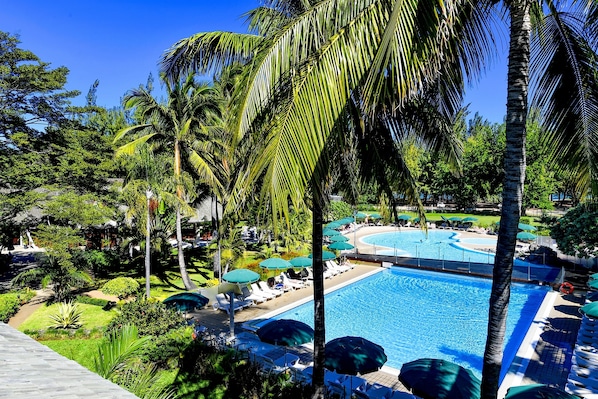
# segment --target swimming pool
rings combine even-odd
[[[326,341],[348,335],[360,336],[377,343],[384,348],[388,357],[387,366],[399,369],[403,363],[425,357],[446,359],[471,369],[480,377],[487,330],[488,300],[490,296],[491,281],[487,279],[394,267],[327,294],[325,307],[326,315]],[[507,328],[504,361],[501,377],[505,374],[548,290],[546,286],[536,286],[513,283]],[[274,317],[299,320],[313,326],[313,300]]]
[[[403,230],[401,231],[389,232],[369,235],[362,238],[360,242],[374,246],[375,253],[379,255],[404,256],[410,257],[484,263],[494,263],[494,254],[487,251],[469,249],[460,244],[467,243],[486,247],[496,247],[496,239],[490,238],[460,238],[458,232],[441,230],[429,230],[427,234],[420,230]]]

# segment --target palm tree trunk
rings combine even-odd
[[[177,207],[176,216],[176,231],[177,243],[178,261],[182,280],[186,290],[193,290],[198,288],[192,281],[189,276],[187,271],[185,262],[183,249],[182,244],[181,212]]]
[[[192,290],[198,287],[191,281],[186,268],[182,243],[183,243],[182,234],[181,217],[180,206],[177,206],[176,215],[176,235],[177,243],[178,261],[182,280],[186,290]],[[183,198],[183,190],[179,181],[181,174],[181,157],[179,141],[175,139],[174,146],[174,170],[177,196],[182,202]]]
[[[322,204],[322,189],[316,185],[322,185],[313,179],[312,185],[314,193],[313,198],[313,219],[312,246],[314,301],[314,366],[312,380],[313,394],[312,398],[316,399],[323,398],[325,393],[324,378],[324,360],[325,338],[324,286],[322,251],[323,238],[322,231],[323,219]]]
[[[522,202],[526,166],[525,149],[530,43],[530,6],[528,0],[510,2],[511,23],[508,74],[508,87],[506,133],[506,151],[504,163],[505,177],[502,199],[502,211],[493,274],[493,282],[490,303],[487,340],[484,356],[481,398],[486,399],[497,399],[508,308],[510,297],[510,289],[517,234]]]

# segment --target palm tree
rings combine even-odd
[[[369,119],[367,111],[359,106],[351,108],[346,107],[349,91],[344,87],[326,87],[326,76],[336,76],[336,71],[318,71],[319,80],[305,91],[299,91],[300,99],[290,102],[292,90],[303,85],[302,68],[310,67],[305,60],[301,60],[301,64],[293,65],[294,73],[285,76],[288,80],[277,84],[276,99],[280,102],[262,98],[270,108],[266,113],[259,112],[259,124],[254,125],[242,118],[235,121],[239,138],[246,137],[249,141],[263,134],[261,150],[251,152],[248,172],[241,175],[243,179],[237,186],[239,191],[247,191],[247,185],[261,179],[265,182],[262,194],[268,198],[275,218],[289,216],[289,203],[299,210],[306,199],[311,200],[313,226],[315,334],[315,365],[314,382],[315,396],[320,397],[323,393],[323,354],[325,338],[322,249],[322,210],[326,200],[324,183],[327,179],[331,154],[345,142],[345,133]],[[251,83],[249,94],[241,93],[240,105],[260,100],[261,93],[268,93],[271,89],[268,79],[262,79],[259,84],[250,79],[268,64],[263,57],[270,57],[269,53],[258,51],[263,46],[270,51],[269,42],[278,43],[279,28],[306,12],[299,2],[289,2],[289,8],[280,8],[286,3],[277,1],[273,9],[263,7],[253,12],[253,21],[264,22],[252,24],[265,35],[237,35],[228,33],[202,34],[179,43],[167,56],[167,62],[172,68],[166,67],[172,76],[178,76],[182,67],[203,71],[210,68],[222,57],[225,65],[241,62],[256,62],[256,68],[245,68],[245,79]],[[385,139],[393,140],[399,124],[391,111],[386,111],[373,126],[382,126],[379,146],[371,145],[381,150]],[[404,170],[404,164],[395,158],[389,164],[389,169],[378,173],[375,177],[397,176],[389,172],[393,166],[400,166],[396,170]],[[336,19],[336,5],[331,3],[325,6],[328,14],[323,16],[323,20],[332,21]],[[425,124],[414,116],[410,122],[406,117],[400,122],[412,129]],[[449,110],[455,105],[439,94],[435,101]],[[448,140],[434,140],[429,143],[438,147],[442,144],[454,142],[447,135],[438,135]],[[438,132],[451,132],[452,123],[443,123],[438,126],[450,129]],[[340,66],[343,77],[350,66],[345,64]],[[319,93],[322,86],[329,98],[322,98]],[[384,101],[382,106],[394,107],[393,101]],[[346,123],[336,123],[341,114],[345,116]],[[304,29],[310,29],[309,19],[302,23]],[[459,150],[454,146],[451,150],[454,159]],[[306,118],[313,111],[321,117]],[[256,129],[254,134],[247,133],[250,125]],[[198,56],[205,53],[212,54],[214,58]],[[368,29],[363,29],[360,34],[369,36]],[[309,188],[312,198],[304,198]],[[357,96],[354,105],[360,105],[361,101]],[[335,69],[330,62],[325,68]],[[320,98],[326,102],[322,107],[319,103]],[[285,118],[277,118],[276,113],[281,113]],[[431,129],[424,129],[430,138]],[[258,118],[257,112],[248,119]],[[349,20],[339,21],[339,27]],[[297,76],[297,81],[293,81],[290,75]],[[374,127],[368,133],[378,132]],[[364,37],[364,42],[370,42],[369,38]],[[233,195],[233,200],[239,202],[238,198]],[[378,150],[379,155],[387,152]],[[418,96],[421,103],[424,96]]]
[[[164,68],[170,77],[188,69],[204,72],[223,64],[240,62],[248,64],[245,90],[241,96],[237,123],[239,136],[257,131],[256,126],[267,126],[266,146],[262,154],[250,160],[256,167],[246,181],[253,181],[261,175],[267,183],[275,214],[284,214],[288,202],[298,203],[307,186],[313,191],[314,249],[319,248],[322,190],[320,185],[325,176],[326,144],[340,136],[336,134],[352,97],[359,89],[361,120],[374,121],[381,104],[395,104],[397,108],[385,108],[388,116],[394,110],[406,111],[420,98],[435,94],[434,109],[451,116],[459,107],[466,81],[476,79],[495,49],[492,31],[497,1],[442,1],[326,0],[318,2],[273,1],[251,14],[257,34],[239,35],[220,32],[197,35],[179,42],[165,55]],[[577,19],[557,9],[550,0],[542,10],[538,1],[512,0],[504,2],[510,25],[505,172],[501,225],[496,255],[483,376],[483,398],[496,398],[502,357],[502,347],[518,221],[520,216],[525,166],[525,123],[527,119],[531,33],[535,33],[534,48],[537,81],[533,87],[538,95],[531,98],[540,106],[550,133],[546,136],[560,152],[584,165],[588,182],[596,175],[596,87],[591,71],[595,64],[591,39],[584,37],[595,33],[579,26],[571,29],[571,23],[594,22],[598,8],[593,2],[577,2],[580,11],[590,11]],[[318,396],[320,380],[318,365],[320,331],[316,325],[314,385]],[[532,32],[531,17],[533,9],[537,30]],[[315,273],[320,261],[315,251]],[[314,281],[314,297],[319,289]],[[315,297],[316,313],[319,305]]]
[[[179,201],[176,207],[176,234],[179,266],[184,286],[188,291],[196,287],[189,277],[186,267],[182,244],[182,212],[192,191],[185,189],[185,175],[183,171],[183,151],[187,154],[189,163],[202,182],[215,187],[219,186],[218,180],[212,169],[211,155],[213,143],[206,135],[210,132],[206,127],[212,117],[218,113],[218,102],[212,88],[205,84],[198,84],[192,74],[172,84],[165,80],[168,97],[167,102],[162,104],[155,100],[149,91],[141,87],[127,93],[124,99],[125,108],[135,108],[137,117],[142,123],[121,130],[115,137],[115,143],[127,135],[140,135],[118,149],[117,153],[133,153],[137,147],[146,143],[152,144],[156,150],[165,147],[173,153],[173,166],[174,190]]]

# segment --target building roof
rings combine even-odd
[[[123,388],[103,378],[75,362],[62,356],[24,334],[0,321],[0,388],[0,397],[13,399],[50,398],[73,399],[133,399],[137,397]]]

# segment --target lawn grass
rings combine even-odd
[[[38,341],[63,356],[80,364],[93,372],[95,372],[94,358],[98,355],[98,346],[102,340],[101,338],[92,338],[88,339],[79,339],[57,340],[46,340]]]
[[[106,311],[100,306],[78,303],[76,304],[82,311],[81,321],[83,330],[84,329],[90,330],[103,327],[107,325],[118,312],[114,309]],[[49,329],[52,323],[49,316],[58,313],[58,302],[50,305],[46,304],[41,306],[18,327],[19,331],[33,330],[36,331]]]

